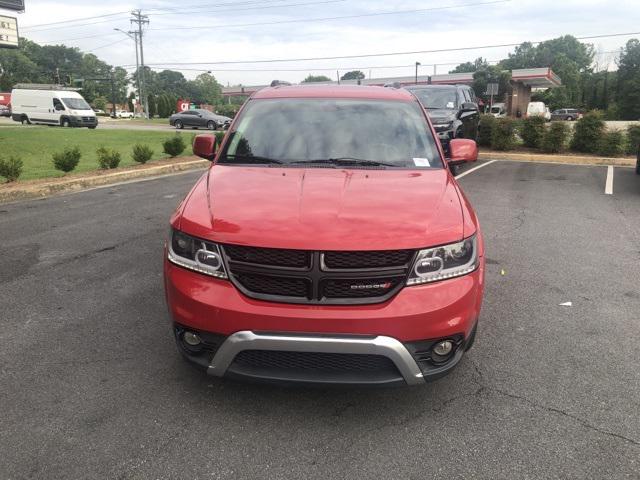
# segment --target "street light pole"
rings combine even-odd
[[[418,67],[422,64],[419,62],[415,62],[415,82],[417,85],[418,81]]]

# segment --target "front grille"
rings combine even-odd
[[[393,250],[389,251],[332,251],[323,253],[324,263],[329,269],[351,269],[380,267],[401,267],[407,264],[412,258],[413,254],[413,250]]]
[[[327,353],[315,352],[300,352],[257,350],[246,350],[239,353],[235,358],[233,363],[235,367],[265,370],[290,371],[303,371],[313,373],[326,373],[347,372],[362,373],[373,372],[377,373],[386,372],[397,372],[395,365],[389,358],[380,355]]]
[[[400,283],[404,281],[404,276],[400,277],[373,279],[332,279],[324,280],[321,284],[321,290],[324,297],[329,298],[368,298],[384,294],[396,288]]]
[[[303,278],[280,277],[263,275],[259,275],[247,273],[236,274],[235,277],[247,290],[261,294],[279,295],[289,297],[294,297],[309,298],[310,294],[309,282]]]
[[[95,118],[93,117],[81,117],[83,122],[88,123],[93,123],[95,120]]]
[[[290,303],[341,304],[356,304],[377,303],[388,300],[402,288],[415,253],[413,250],[369,251],[327,251],[329,252],[251,247],[232,245],[224,245],[222,249],[231,280],[245,295],[258,299]]]
[[[230,259],[237,261],[274,266],[293,267],[303,268],[310,266],[311,255],[309,251],[250,247],[234,245],[226,245],[225,252]]]

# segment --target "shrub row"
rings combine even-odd
[[[53,164],[56,169],[66,173],[73,171],[79,164],[82,154],[78,146],[67,147],[63,150],[52,154],[52,160]],[[99,166],[103,169],[113,169],[118,167],[122,158],[120,153],[116,150],[102,146],[96,152]],[[186,146],[181,136],[178,134],[163,142],[163,151],[173,158],[181,154],[185,150]],[[132,149],[132,158],[136,163],[144,164],[153,158],[154,152],[149,145],[142,144],[135,144]],[[14,180],[18,178],[19,174],[12,174],[11,178]],[[0,162],[0,176],[6,176],[2,174],[2,165]]]
[[[0,177],[4,177],[7,182],[12,182],[17,180],[21,174],[23,169],[23,161],[17,157],[11,156],[7,158],[0,157]]]
[[[481,116],[478,132],[478,145],[486,147],[490,147],[495,150],[508,150],[513,149],[517,142],[517,134],[521,137],[524,146],[541,150],[550,153],[559,153],[569,148],[573,151],[584,153],[595,153],[605,156],[618,156],[626,154],[635,154],[640,147],[640,125],[629,126],[626,133],[615,130],[608,131],[602,118],[602,114],[594,111],[588,113],[575,123],[574,131],[572,136],[567,122],[553,122],[548,128],[543,117],[531,117],[519,122],[507,117],[497,119],[488,115]]]

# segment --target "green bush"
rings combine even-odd
[[[522,123],[520,131],[520,136],[521,136],[525,146],[531,148],[539,148],[543,137],[545,133],[545,129],[546,121],[544,117],[538,116],[533,116],[525,119]]]
[[[132,156],[133,160],[139,163],[144,164],[148,161],[153,157],[154,152],[148,145],[136,144],[133,147]]]
[[[600,112],[593,111],[586,114],[575,123],[574,132],[570,147],[573,151],[588,153],[594,153],[598,152],[602,137],[605,132],[605,125]]]
[[[627,128],[627,153],[631,155],[636,155],[638,151],[640,144],[640,125],[629,125]]]
[[[57,152],[52,154],[52,158],[55,169],[62,171],[66,173],[73,171],[77,166],[80,160],[82,155],[79,146],[75,146],[73,147],[65,147],[62,152]]]
[[[215,135],[217,141],[217,145],[220,146],[226,134],[226,131],[217,131],[216,130]]]
[[[495,125],[496,119],[493,115],[481,115],[478,128],[478,140],[477,142],[479,146],[490,147],[491,145],[491,138],[494,125]]]
[[[612,157],[622,156],[626,150],[626,140],[622,131],[618,130],[613,130],[611,131],[606,131],[602,136],[598,145],[598,153],[603,156]]]
[[[566,122],[553,122],[545,131],[543,136],[540,142],[540,146],[543,151],[549,153],[558,153],[564,151],[566,148],[569,136],[569,128]]]
[[[121,160],[121,155],[118,151],[104,147],[100,147],[96,152],[98,157],[98,161],[100,168],[105,169],[112,169],[117,168]]]
[[[6,159],[0,158],[0,177],[4,177],[8,182],[12,182],[17,180],[21,174],[23,170],[23,160],[17,157],[11,156]]]
[[[491,141],[491,148],[495,150],[501,150],[503,151],[513,149],[515,142],[515,134],[514,121],[510,118],[506,117],[497,119],[492,130]]]
[[[185,150],[186,146],[184,140],[178,133],[171,138],[163,142],[163,151],[171,157],[176,157],[181,154]]]

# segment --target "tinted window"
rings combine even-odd
[[[53,102],[54,109],[59,110],[63,110],[65,109],[63,105],[59,99],[55,98],[54,97]]]
[[[467,89],[463,89],[462,91],[463,93],[465,102],[470,102],[472,101],[470,93]]]
[[[438,88],[430,89],[426,88],[424,89],[419,89],[411,90],[420,101],[425,108],[432,109],[453,109],[457,108],[456,89],[446,89]]]
[[[242,163],[242,156],[247,163],[247,157],[266,157],[286,164],[334,159],[356,159],[387,163],[400,167],[442,167],[437,147],[423,112],[416,102],[339,99],[267,99],[249,101],[236,127],[232,132],[226,148],[220,158],[220,163]]]

